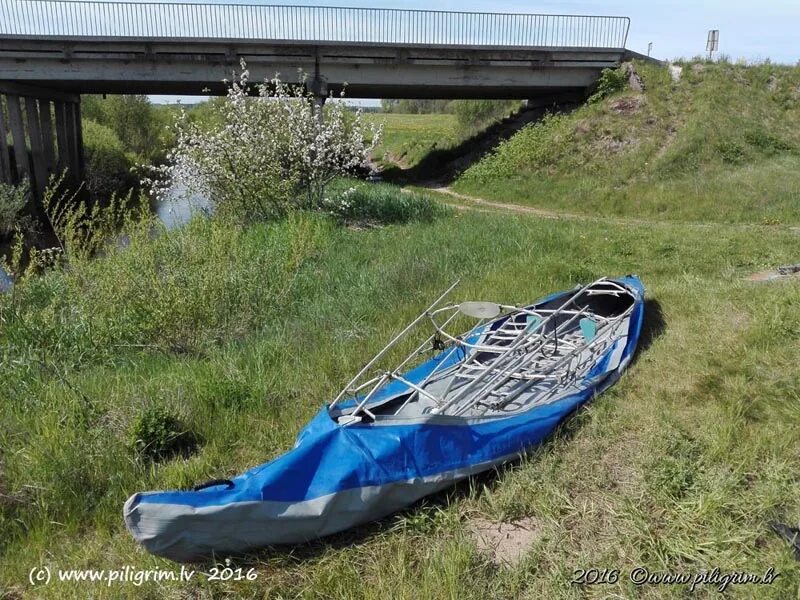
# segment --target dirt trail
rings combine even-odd
[[[521,205],[511,204],[492,201],[477,197],[467,195],[456,192],[450,188],[437,183],[430,184],[420,184],[420,186],[437,193],[446,195],[479,207],[485,207],[486,212],[495,211],[500,211],[529,214],[533,214],[540,217],[550,219],[593,219],[590,217],[569,213],[561,213],[554,211]],[[450,203],[450,205],[462,209],[473,209],[476,207]]]
[[[571,220],[601,222],[625,226],[681,226],[697,228],[727,228],[747,230],[774,230],[777,226],[748,223],[689,222],[664,220],[627,218],[609,216],[587,215],[540,208],[517,204],[494,201],[457,192],[439,182],[419,182],[413,185],[435,193],[453,198],[459,202],[444,202],[449,206],[459,210],[470,210],[479,212],[496,213],[500,212],[531,215],[546,219],[561,220]],[[788,230],[796,234],[800,234],[800,227],[794,226],[787,226]]]

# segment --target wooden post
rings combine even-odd
[[[40,129],[42,140],[44,160],[44,165],[48,180],[56,173],[55,168],[55,154],[53,128],[51,113],[51,101],[40,98],[39,103]]]
[[[8,146],[8,128],[2,96],[0,96],[0,182],[11,184],[13,181],[10,162],[10,156]]]
[[[79,183],[82,183],[86,181],[85,161],[84,152],[84,148],[82,132],[82,126],[81,103],[79,96],[77,100],[74,104],[74,109],[76,134],[77,154],[78,175]]]
[[[76,186],[80,184],[80,179],[78,163],[77,134],[75,124],[74,103],[66,102],[64,109],[64,120],[66,132],[65,149],[67,150],[66,155],[68,162],[68,167],[71,175],[70,179]]]
[[[36,98],[25,97],[25,109],[33,164],[34,180],[34,197],[41,199],[44,195],[47,184],[47,175],[44,164],[44,157],[42,145],[42,137],[40,127],[40,118],[38,104]]]
[[[20,103],[19,96],[11,95],[7,95],[7,101],[8,105],[10,126],[12,133],[16,166],[18,175],[18,179],[20,183],[28,178],[30,170],[27,147]]]
[[[57,164],[59,173],[63,173],[66,168],[68,170],[65,182],[69,182],[77,175],[71,171],[70,166],[68,137],[67,135],[66,102],[61,100],[54,101],[56,127],[57,147]]]
[[[0,80],[0,182],[6,181],[16,185],[29,182],[33,200],[42,200],[52,175],[59,175],[68,168],[67,185],[75,190],[85,177],[79,104],[81,96],[50,89]],[[7,140],[9,130],[12,136],[14,163],[12,167]],[[50,105],[54,106],[55,120],[55,132],[53,118]],[[7,116],[4,110],[4,103],[7,108]],[[22,97],[25,105],[23,110]]]

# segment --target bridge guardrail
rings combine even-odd
[[[421,10],[271,5],[163,3],[56,0],[3,0],[0,4],[0,35],[26,36],[216,39],[347,42],[360,43],[446,45],[470,46],[624,48],[630,23],[628,17],[499,13],[453,12]]]

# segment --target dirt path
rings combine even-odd
[[[547,219],[604,222],[616,225],[629,226],[671,226],[678,225],[696,228],[729,228],[745,230],[765,230],[774,229],[775,225],[764,225],[753,223],[732,223],[677,221],[629,218],[573,213],[535,207],[511,203],[494,201],[457,192],[440,181],[421,181],[407,184],[403,189],[411,187],[422,188],[434,193],[451,198],[458,202],[444,201],[447,205],[457,210],[490,213],[496,213],[500,212],[531,215]],[[800,226],[790,225],[787,230],[800,236]],[[384,156],[397,166],[403,166],[392,155],[388,154]]]
[[[775,230],[776,226],[747,223],[730,223],[666,221],[579,214],[546,209],[517,204],[507,203],[489,200],[460,193],[438,182],[421,182],[413,185],[450,198],[458,202],[444,201],[447,205],[459,210],[467,210],[490,213],[496,213],[501,212],[519,214],[526,214],[546,219],[561,220],[571,220],[601,222],[625,226],[682,226],[707,229],[714,228],[728,228],[746,230]],[[800,227],[788,225],[787,229],[793,233],[800,234]]]
[[[485,212],[511,212],[516,213],[531,214],[549,219],[581,219],[588,220],[593,218],[591,217],[569,213],[561,213],[554,211],[521,205],[511,204],[492,201],[477,197],[467,195],[456,192],[449,187],[438,184],[421,184],[419,185],[433,192],[449,196],[456,199],[460,200],[463,204],[448,203],[452,206],[462,209],[476,209],[479,207],[483,208]],[[469,203],[465,206],[463,202]]]

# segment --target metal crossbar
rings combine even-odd
[[[366,8],[239,4],[214,4],[56,0],[1,0],[0,5],[0,35],[31,36],[130,38],[230,39],[249,40],[352,42],[359,43],[521,47],[565,47],[619,49],[625,48],[630,22],[628,17],[543,14],[492,13]]]
[[[355,408],[345,411],[344,423],[358,422],[361,414],[376,417],[369,409],[370,402],[391,380],[404,384],[409,393],[394,414],[398,414],[415,399],[426,400],[428,413],[458,416],[480,416],[490,410],[507,410],[524,396],[528,404],[545,403],[586,376],[597,362],[623,333],[622,329],[633,309],[634,302],[619,314],[603,316],[591,311],[588,299],[598,295],[618,296],[631,293],[618,282],[602,279],[569,293],[561,305],[554,308],[523,308],[510,305],[492,305],[506,312],[488,319],[481,319],[475,326],[459,335],[452,335],[444,329],[463,311],[463,305],[453,304],[437,307],[455,286],[453,286],[397,336],[349,383],[332,404],[333,409],[346,394],[355,400]],[[428,317],[435,331],[392,370],[383,372],[362,383],[358,383],[382,356],[415,326]],[[448,350],[442,354],[437,366],[422,381],[410,382],[400,371],[427,347],[433,351],[443,339],[450,342]],[[592,322],[593,334],[585,336],[578,322],[588,317]],[[457,351],[464,352],[463,360],[443,369]]]

